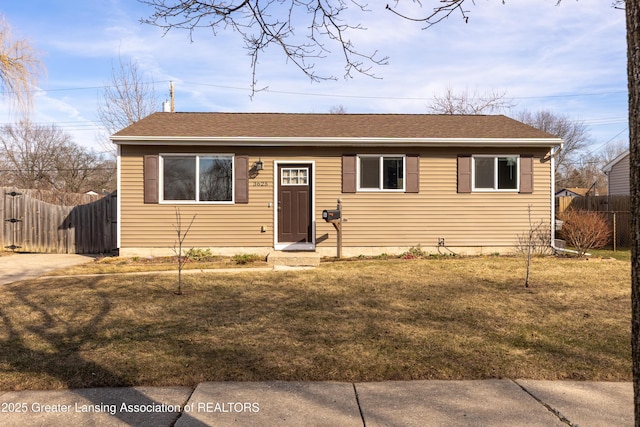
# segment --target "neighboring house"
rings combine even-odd
[[[557,197],[574,197],[585,196],[589,190],[588,188],[563,188],[555,193],[556,198]]]
[[[629,160],[630,154],[629,150],[626,150],[606,165],[603,169],[604,173],[607,175],[608,185],[608,194],[613,196],[618,195],[630,195],[630,164]]]
[[[530,228],[529,208],[532,221],[550,224],[554,214],[553,155],[563,140],[504,116],[454,115],[366,114],[192,113],[154,113],[110,137],[118,147],[118,244],[121,255],[171,255],[176,239],[176,209],[185,223],[196,216],[184,247],[209,248],[217,254],[256,253],[265,254],[275,250],[304,250],[332,256],[336,254],[336,229],[321,218],[323,209],[335,209],[338,198],[342,200],[343,255],[349,256],[399,253],[419,244],[425,251],[436,252],[440,243],[459,254],[511,252],[521,234]]]

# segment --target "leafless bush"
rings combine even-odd
[[[608,223],[602,214],[598,212],[575,210],[570,210],[563,213],[559,218],[564,221],[561,234],[568,245],[574,247],[580,257],[584,255],[590,249],[599,248],[604,246],[608,243],[611,236],[611,230]]]
[[[552,252],[551,243],[551,234],[549,225],[545,223],[542,220],[536,224],[532,224],[531,229],[517,236],[516,251],[518,254],[527,255],[530,248],[532,255],[539,256],[550,255]]]

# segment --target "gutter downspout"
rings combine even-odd
[[[559,144],[561,145],[552,147],[550,155],[551,161],[551,221],[551,248],[556,252],[570,253],[574,254],[578,254],[577,251],[564,248],[560,248],[555,245],[555,237],[556,231],[555,222],[556,218],[555,205],[555,158],[562,149],[564,144]]]
[[[119,252],[121,248],[121,226],[122,222],[121,211],[122,201],[121,168],[122,164],[121,155],[121,145],[117,145],[117,155],[116,159],[117,169],[117,185],[116,189],[117,193],[116,204],[117,204],[116,219],[117,222],[116,227],[116,245]]]
[[[550,163],[551,185],[550,183],[551,203],[551,247],[554,251],[561,250],[555,246],[556,229],[556,225],[555,192],[555,158],[556,156],[562,148],[562,144],[559,146],[555,146],[551,148],[550,156],[551,160]]]

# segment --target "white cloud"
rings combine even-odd
[[[135,58],[143,71],[157,82],[156,88],[164,97],[168,90],[168,79],[176,83],[177,109],[184,111],[256,111],[327,112],[332,105],[344,105],[348,112],[427,112],[428,98],[449,86],[455,89],[504,90],[518,101],[520,108],[547,109],[597,123],[600,118],[625,118],[626,108],[626,78],[624,12],[612,9],[609,1],[597,0],[563,1],[556,7],[556,0],[511,0],[504,5],[494,0],[468,2],[469,21],[466,25],[457,14],[429,29],[394,16],[380,5],[370,5],[371,13],[360,14],[353,10],[346,17],[353,17],[368,30],[350,33],[351,40],[365,53],[379,52],[390,57],[390,64],[373,69],[381,80],[357,75],[352,79],[342,79],[344,65],[336,48],[330,57],[315,64],[319,73],[339,76],[337,81],[312,83],[275,48],[261,55],[257,76],[259,87],[268,86],[270,90],[249,97],[251,79],[250,60],[237,33],[221,31],[215,38],[208,30],[197,31],[192,44],[186,31],[171,31],[163,37],[160,29],[139,23],[139,18],[153,11],[139,2],[123,1],[68,3],[34,0],[27,6],[18,1],[4,6],[8,20],[31,38],[46,54],[45,60],[50,72],[46,87],[46,101],[38,100],[42,117],[61,122],[92,120],[95,116],[99,86],[108,80],[112,62],[117,60],[118,53]],[[595,139],[607,139],[619,132],[625,124],[592,125]],[[423,1],[424,9],[413,9],[417,2],[401,2],[419,15],[429,11],[434,2]],[[79,87],[89,88],[75,91],[53,90]],[[600,96],[582,96],[602,92]]]

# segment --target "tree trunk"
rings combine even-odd
[[[640,131],[639,113],[640,105],[640,0],[626,0],[626,14],[628,57],[629,120],[630,166],[631,213],[632,231],[632,331],[631,342],[633,366],[634,402],[635,425],[640,427],[640,142],[638,138]]]

